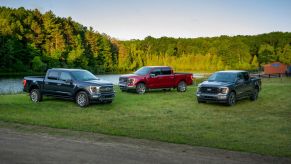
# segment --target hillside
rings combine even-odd
[[[0,72],[42,72],[48,68],[55,67],[80,68],[87,69],[95,73],[103,73],[110,72],[112,73],[132,71],[144,65],[168,65],[173,67],[179,71],[212,71],[224,69],[255,69],[260,65],[274,61],[280,61],[287,64],[291,64],[291,32],[275,32],[253,36],[224,36],[208,38],[170,38],[168,37],[156,38],[149,36],[142,40],[119,41],[105,34],[101,34],[90,27],[88,28],[74,21],[70,17],[66,18],[57,17],[52,11],[42,13],[36,9],[34,10],[27,10],[23,8],[13,9],[5,7],[0,7]]]

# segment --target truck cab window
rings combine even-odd
[[[161,69],[155,69],[150,73],[153,74],[156,76],[161,75]]]
[[[240,81],[244,81],[244,77],[242,73],[238,73],[237,75],[237,79]]]
[[[51,80],[57,80],[59,75],[60,74],[56,71],[51,71],[48,73],[48,77],[47,78]]]
[[[64,81],[71,80],[72,79],[70,74],[67,72],[61,72],[60,77],[59,79]]]
[[[171,75],[171,69],[169,68],[163,68],[161,72],[162,72],[162,75]]]
[[[243,74],[245,81],[248,81],[249,79],[250,78],[248,73],[246,72],[243,73]]]

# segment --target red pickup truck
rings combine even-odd
[[[122,91],[134,90],[139,94],[143,94],[146,90],[151,89],[166,89],[177,88],[177,91],[181,92],[185,92],[187,88],[187,85],[192,85],[193,81],[193,74],[189,73],[174,73],[171,67],[165,66],[146,66],[139,69],[133,74],[129,74],[120,76],[119,81],[119,86]]]

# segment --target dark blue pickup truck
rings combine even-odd
[[[113,84],[109,82],[105,81],[99,79],[87,70],[77,69],[69,69],[55,68],[48,70],[45,77],[38,77],[34,76],[28,77],[24,77],[23,84],[25,92],[29,92],[31,100],[34,102],[38,102],[42,101],[43,95],[48,96],[52,96],[60,98],[69,99],[75,100],[78,105],[82,107],[88,106],[92,102],[98,102],[111,103],[115,96],[115,92],[113,88]]]
[[[245,98],[249,98],[253,101],[257,99],[259,92],[261,89],[261,79],[253,77],[251,77],[247,71],[233,70],[235,71],[222,71],[216,72],[210,76],[207,80],[199,84],[196,94],[198,103],[209,102],[216,102],[225,103],[231,106],[235,104],[237,100]]]

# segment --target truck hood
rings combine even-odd
[[[130,78],[141,77],[143,75],[130,74],[126,74],[124,75],[119,76],[122,78]]]
[[[104,86],[102,85],[111,86],[109,85],[113,86],[113,83],[110,82],[105,80],[99,79],[97,80],[92,80],[82,82],[88,84],[86,85],[99,86]]]
[[[226,82],[212,81],[205,81],[201,83],[200,82],[200,86],[205,86],[205,87],[209,86],[214,87],[220,87],[225,86],[225,87],[229,86],[233,84],[232,82]]]

